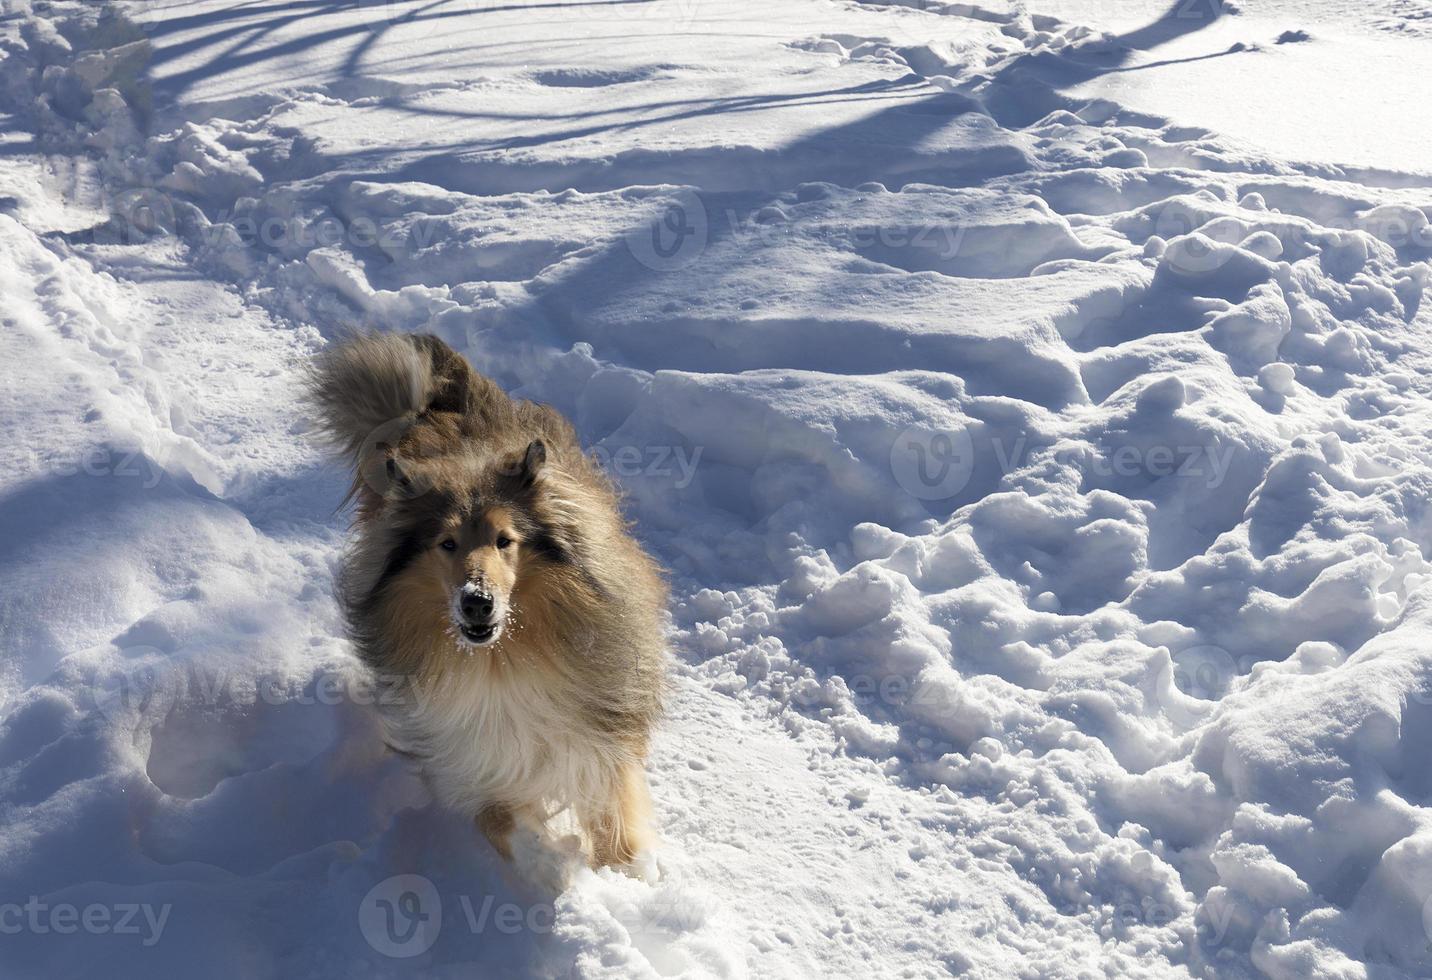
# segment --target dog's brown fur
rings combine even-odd
[[[584,831],[594,866],[625,864],[651,843],[644,761],[663,697],[665,665],[662,619],[667,593],[656,566],[627,531],[613,487],[581,449],[571,426],[551,407],[513,400],[440,340],[432,336],[367,335],[330,347],[315,364],[311,387],[322,430],[354,467],[355,535],[340,591],[359,652],[376,672],[406,678],[404,703],[384,709],[391,744],[420,758],[439,799],[472,814],[498,851],[510,856],[508,837],[519,820],[543,823],[554,810],[572,806]],[[455,628],[454,597],[475,581],[508,613],[495,639],[476,646]]]

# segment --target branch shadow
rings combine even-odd
[[[165,78],[155,89],[172,100],[181,96],[198,81],[274,59],[303,54],[331,42],[354,38],[358,40],[346,56],[340,74],[344,77],[360,76],[363,60],[395,27],[486,14],[649,4],[657,0],[591,0],[475,7],[465,4],[459,9],[441,9],[463,0],[432,0],[419,8],[398,15],[390,14],[379,20],[346,23],[307,32],[300,36],[253,50],[253,45],[285,28],[329,16],[351,17],[355,5],[349,0],[303,0],[290,4],[258,6],[246,5],[154,22],[146,25],[146,33],[156,42],[153,64],[160,65],[233,39],[234,43],[203,64]],[[165,37],[200,30],[198,36],[166,43]]]
[[[1147,51],[1207,27],[1226,14],[1222,0],[1174,0],[1164,13],[1143,27],[1116,36],[1113,43],[1126,48]]]
[[[1137,52],[1146,52],[1201,31],[1229,15],[1221,0],[1176,0],[1160,15],[1142,27],[1113,37],[1091,42],[1071,44],[1057,50],[1035,49],[1017,56],[1000,65],[998,69],[976,80],[967,90],[976,91],[1000,124],[1017,129],[1031,124],[1054,110],[1075,109],[1088,100],[1068,96],[1067,90],[1102,76],[1137,72],[1165,66],[1211,60],[1252,50],[1238,43],[1222,51],[1129,64]]]

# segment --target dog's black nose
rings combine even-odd
[[[484,623],[490,620],[494,607],[494,600],[489,592],[468,589],[464,589],[460,601],[460,607],[463,617],[471,622]]]

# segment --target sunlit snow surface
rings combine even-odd
[[[0,283],[0,976],[214,977],[1391,977],[1432,975],[1432,340],[1431,22],[1428,3],[1291,0],[864,4],[831,0],[252,0],[10,5],[1,24]],[[663,842],[646,879],[571,868],[568,839],[535,844],[518,872],[497,858],[464,815],[440,813],[407,763],[383,750],[371,702],[401,695],[356,667],[332,594],[345,534],[344,479],[309,438],[297,384],[308,357],[353,326],[439,334],[514,394],[558,405],[624,488],[637,533],[671,570],[674,697],[649,769]]]

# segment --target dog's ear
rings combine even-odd
[[[423,482],[421,473],[399,455],[394,448],[384,443],[379,443],[377,447],[383,460],[381,478],[376,481],[379,495],[388,499],[409,499],[419,496],[426,488]]]
[[[519,485],[524,489],[532,485],[538,478],[546,463],[547,455],[545,444],[542,440],[538,439],[532,441],[527,447],[518,474]]]

